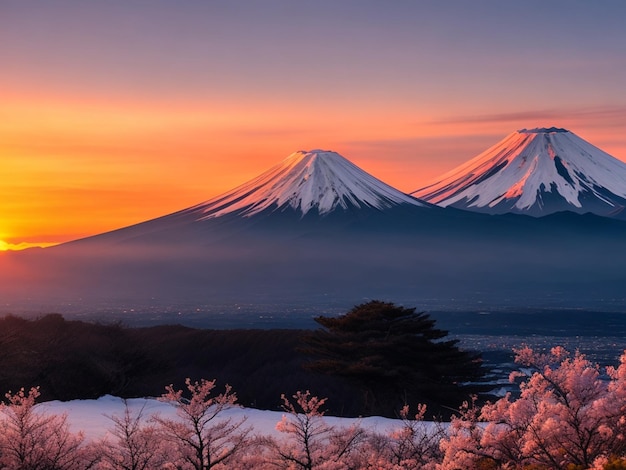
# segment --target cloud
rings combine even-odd
[[[524,122],[529,123],[544,122],[557,124],[564,122],[580,125],[586,127],[623,127],[623,123],[626,122],[626,106],[608,106],[606,107],[595,107],[564,109],[543,109],[506,113],[486,114],[470,116],[458,116],[429,122],[430,125],[471,124],[496,124]]]

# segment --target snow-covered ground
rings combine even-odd
[[[75,400],[66,402],[56,401],[45,402],[37,405],[38,409],[53,414],[67,414],[71,432],[83,432],[87,440],[98,440],[107,436],[108,431],[114,427],[110,416],[122,416],[124,412],[124,399],[108,395],[95,400]],[[256,434],[279,437],[280,433],[276,429],[276,425],[281,419],[284,413],[279,411],[269,411],[246,408],[233,408],[222,413],[222,418],[247,416],[247,425],[252,426]],[[338,426],[349,426],[355,423],[360,423],[361,427],[375,432],[386,433],[401,426],[401,421],[382,417],[350,418],[340,418],[327,416],[325,420],[329,425]],[[152,398],[136,398],[127,400],[130,410],[137,413],[143,409],[142,415],[148,420],[151,415],[158,414],[163,417],[176,418],[176,409],[171,405]]]

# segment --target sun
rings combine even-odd
[[[9,248],[9,244],[5,242],[2,240],[0,240],[0,251],[7,251]]]

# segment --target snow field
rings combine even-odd
[[[124,412],[124,402],[122,398],[107,395],[95,400],[74,400],[65,402],[57,401],[43,402],[37,405],[37,409],[46,413],[61,415],[67,414],[70,429],[74,434],[82,430],[87,441],[96,441],[111,435],[109,430],[113,428],[113,423],[109,416],[122,416]],[[279,438],[284,435],[276,430],[276,425],[281,419],[285,413],[281,411],[260,410],[235,407],[220,413],[220,419],[232,418],[236,420],[247,416],[246,426],[253,426],[253,433],[261,435]],[[324,420],[329,426],[346,427],[358,423],[365,429],[375,432],[388,433],[401,426],[403,422],[394,419],[379,417],[353,418],[341,418],[329,416],[324,416]],[[153,415],[157,414],[165,418],[177,419],[176,408],[169,404],[153,398],[135,398],[126,400],[130,409],[134,414],[143,410],[144,419],[148,420]]]

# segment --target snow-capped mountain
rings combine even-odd
[[[402,204],[406,204],[424,207],[428,205],[382,182],[349,161],[337,153],[324,150],[296,151],[280,163],[254,179],[222,195],[189,209],[189,211],[198,214],[200,219],[210,219],[233,213],[248,217],[266,211],[281,211],[290,208],[304,216],[309,212],[324,215],[339,209],[343,210],[365,208],[373,208],[381,210]]]
[[[445,174],[432,183],[412,193],[416,197],[437,205],[497,214],[512,212],[540,216],[566,210],[581,213],[589,212],[604,216],[619,216],[626,205],[626,164],[565,129],[552,127],[520,130],[509,135],[495,145],[466,163]]]
[[[330,230],[337,225],[349,225],[357,219],[362,221],[367,220],[372,226],[381,226],[378,217],[386,216],[384,224],[388,225],[400,220],[420,220],[425,212],[434,212],[436,218],[442,209],[406,194],[384,183],[335,152],[323,150],[297,151],[259,176],[228,192],[191,207],[131,226],[65,244],[70,245],[103,242],[114,244],[130,242],[141,245],[157,242],[169,246],[189,246],[204,245],[250,231],[252,226],[306,233],[313,227],[316,231],[323,226]]]

